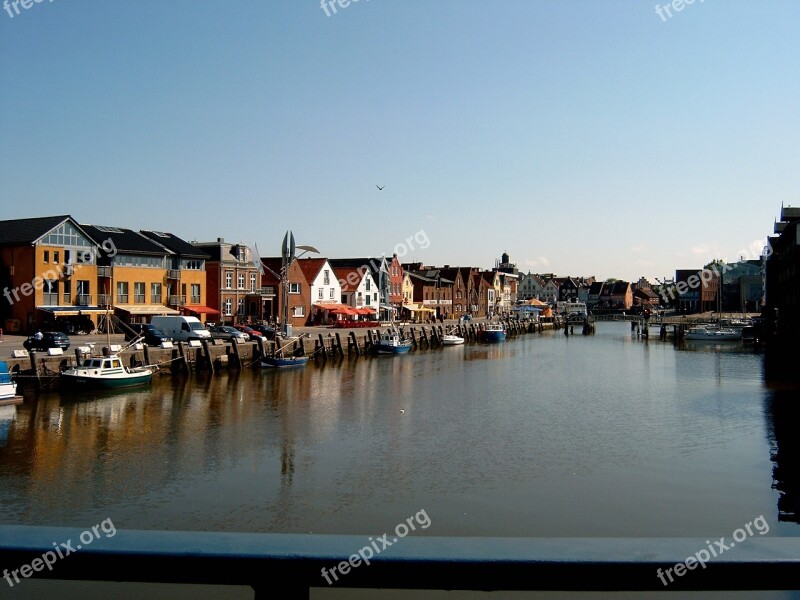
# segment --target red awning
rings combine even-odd
[[[221,314],[220,311],[207,306],[199,305],[193,306],[185,306],[183,307],[185,310],[199,314],[204,314],[217,315]]]
[[[355,309],[356,313],[360,315],[372,315],[376,313],[375,309],[369,308],[359,308]]]

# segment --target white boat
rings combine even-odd
[[[442,344],[446,346],[459,345],[464,344],[465,341],[463,337],[453,334],[445,334],[442,338]]]
[[[61,372],[60,377],[62,384],[74,388],[119,388],[147,384],[151,381],[154,369],[149,367],[125,367],[121,358],[115,354],[102,357],[95,357],[84,360],[81,365],[66,368]]]
[[[0,361],[0,405],[17,404],[22,403],[22,398],[16,395],[17,384],[12,379],[6,361]]]
[[[737,341],[741,339],[742,335],[741,330],[731,329],[705,325],[690,327],[685,335],[685,340],[706,341]]]

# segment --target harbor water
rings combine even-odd
[[[110,518],[118,529],[197,530],[251,532],[381,534],[423,510],[430,520],[425,535],[595,537],[723,536],[763,515],[772,535],[797,536],[798,475],[796,387],[766,381],[763,355],[739,344],[673,343],[632,337],[627,323],[599,323],[595,336],[564,336],[560,331],[521,336],[493,345],[470,344],[393,356],[353,358],[291,370],[248,370],[215,375],[157,376],[150,387],[90,396],[43,393],[0,417],[0,513],[3,523],[86,527]]]

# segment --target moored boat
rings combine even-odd
[[[0,406],[20,404],[23,400],[21,396],[16,395],[17,384],[12,379],[6,361],[0,361]]]
[[[287,357],[273,356],[268,356],[266,357],[262,357],[260,363],[262,367],[269,367],[282,368],[303,366],[307,364],[308,360],[308,356],[291,356]]]
[[[737,341],[741,339],[743,331],[739,330],[705,325],[690,327],[685,335],[685,340],[702,341]]]
[[[507,335],[502,323],[487,323],[484,329],[481,329],[478,333],[478,340],[482,342],[491,343],[505,341]]]
[[[409,352],[412,343],[401,338],[399,332],[392,330],[380,332],[378,341],[373,344],[372,349],[373,353],[382,354],[399,354]]]
[[[149,367],[125,367],[121,358],[114,353],[108,356],[88,358],[82,364],[64,369],[60,375],[61,383],[69,388],[86,389],[108,389],[128,387],[150,384],[154,369]]]
[[[446,346],[460,345],[464,344],[465,341],[463,337],[453,334],[445,334],[442,338],[442,344]]]

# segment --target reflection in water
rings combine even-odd
[[[773,488],[781,492],[778,501],[778,518],[782,521],[800,522],[800,438],[796,429],[800,423],[800,405],[797,401],[800,394],[797,388],[767,392],[765,403],[765,414],[771,458],[774,464],[773,471]]]
[[[511,339],[504,343],[418,351],[403,356],[359,358],[286,371],[263,370],[157,378],[151,387],[74,401],[49,392],[20,406],[0,455],[0,497],[5,522],[82,526],[110,516],[120,528],[373,534],[393,525],[398,518],[425,509],[433,520],[431,535],[583,536],[588,535],[721,535],[758,514],[773,514],[777,493],[772,489],[764,417],[761,358],[751,352],[693,352],[651,339],[647,344],[631,338],[624,324],[601,324],[595,336],[534,335]]]

